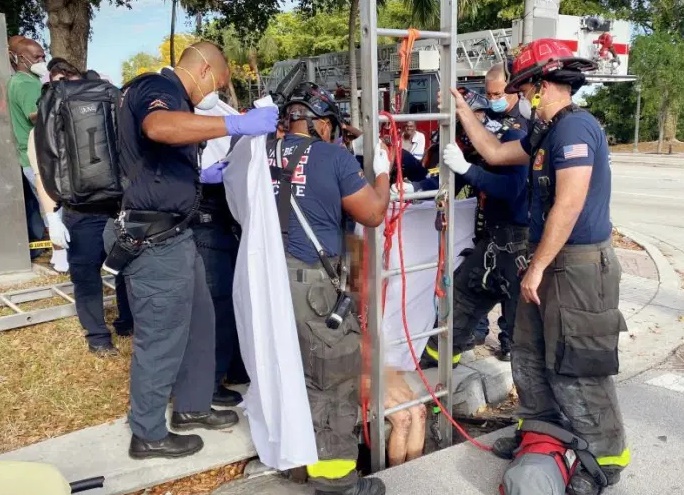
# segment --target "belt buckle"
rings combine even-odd
[[[206,223],[210,223],[212,220],[212,215],[208,213],[199,213],[198,216],[199,222],[203,224]]]

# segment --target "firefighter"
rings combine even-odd
[[[473,332],[480,321],[500,302],[505,303],[510,321],[514,322],[515,308],[519,294],[518,264],[525,255],[527,232],[527,197],[525,185],[527,177],[527,165],[522,162],[517,166],[504,169],[487,165],[472,147],[467,135],[457,134],[459,145],[449,144],[445,150],[444,162],[456,173],[456,182],[470,185],[480,198],[475,233],[475,248],[463,251],[464,260],[454,272],[453,319],[454,349],[453,364],[460,362],[461,353],[474,347],[476,343]],[[467,92],[468,105],[478,120],[498,139],[504,142],[521,139],[525,135],[523,131],[489,119],[486,114],[489,104],[486,98],[476,93]],[[438,357],[437,338],[431,336],[422,359],[424,366],[434,366]],[[502,331],[500,356],[504,359],[510,355],[510,334]],[[454,163],[451,155],[464,156],[461,148],[465,149],[469,159]]]
[[[618,307],[621,267],[611,245],[610,199],[611,181],[608,144],[599,124],[591,114],[574,106],[571,97],[586,81],[584,72],[598,68],[594,62],[576,57],[566,46],[552,39],[538,39],[525,46],[514,61],[511,79],[505,92],[520,94],[520,112],[534,123],[531,132],[521,141],[500,143],[484,129],[459,93],[453,89],[459,119],[477,149],[490,164],[503,165],[515,164],[531,157],[530,251],[531,260],[522,280],[512,357],[513,376],[520,402],[519,414],[523,425],[528,420],[538,420],[565,427],[588,443],[588,449],[601,467],[607,485],[615,484],[631,459],[612,375],[618,374],[618,333],[626,330],[626,323]],[[602,487],[584,464],[569,480],[569,493],[598,495]],[[521,435],[496,441],[494,450],[499,456],[511,458]],[[451,163],[466,161],[452,150]]]
[[[268,142],[268,155],[283,235],[296,323],[302,355],[305,378],[316,438],[319,462],[307,467],[309,481],[318,494],[339,493],[345,495],[384,495],[385,487],[381,480],[368,478],[359,479],[357,474],[358,438],[354,432],[357,420],[361,362],[359,321],[349,310],[350,297],[335,283],[338,277],[334,267],[339,268],[344,236],[343,213],[364,226],[376,227],[384,221],[389,200],[389,182],[390,164],[386,150],[379,147],[373,163],[376,179],[373,187],[369,184],[353,155],[332,141],[341,127],[340,112],[332,94],[312,83],[306,82],[297,87],[283,109],[287,130],[284,139]],[[290,208],[293,197],[299,209]]]

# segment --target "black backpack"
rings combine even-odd
[[[73,81],[63,80],[47,84],[38,105],[38,114],[35,130],[35,142],[40,175],[45,191],[54,201],[73,207],[115,203],[119,201],[123,192],[120,177],[117,129],[118,119],[117,115],[121,92],[117,87],[103,80],[82,79]]]

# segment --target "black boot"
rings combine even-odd
[[[159,458],[177,458],[191,455],[196,453],[202,449],[204,444],[200,436],[196,435],[179,435],[169,432],[167,436],[163,439],[158,441],[145,441],[133,435],[131,441],[129,449],[129,456],[134,459]]]
[[[567,488],[568,495],[599,495],[603,489],[599,486],[591,475],[584,470],[580,468],[571,478]]]
[[[502,437],[497,439],[492,446],[492,453],[498,457],[504,459],[508,460],[512,460],[514,456],[514,452],[520,445],[521,440],[519,436],[520,435],[516,435],[512,437]]]
[[[351,486],[345,490],[340,492],[328,492],[320,490],[315,490],[315,495],[339,495],[385,495],[386,489],[383,481],[376,478],[360,478],[356,484]]]
[[[207,413],[198,413],[194,412],[182,413],[173,412],[171,422],[172,428],[178,430],[185,430],[197,428],[214,429],[222,429],[230,427],[238,423],[239,419],[236,412],[229,410],[218,410],[212,409]]]
[[[497,358],[501,361],[510,362],[511,360],[511,345],[509,341],[504,341],[500,343],[500,349],[496,353]]]
[[[236,406],[242,402],[243,398],[239,392],[230,389],[220,384],[217,390],[213,395],[212,402],[213,405],[225,407],[232,407]]]

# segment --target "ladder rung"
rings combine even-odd
[[[447,121],[451,118],[449,114],[437,113],[427,113],[423,114],[398,114],[391,116],[395,122],[407,122],[412,121],[416,122],[433,121]],[[388,122],[389,118],[385,115],[378,115],[379,122]]]
[[[422,191],[410,193],[404,193],[404,198],[403,196],[404,201],[408,201],[422,199],[430,199],[436,197],[440,190],[432,190],[430,191]],[[391,201],[398,202],[399,200],[399,194],[391,194]]]
[[[432,262],[419,265],[416,265],[404,268],[404,273],[409,273],[433,269],[438,267],[438,262]],[[382,278],[387,278],[401,274],[402,272],[401,268],[383,271]]]
[[[17,305],[12,302],[8,298],[3,295],[0,295],[0,300],[3,304],[11,309],[17,313],[22,313],[25,312],[21,310]]]
[[[411,340],[414,341],[424,338],[429,337],[440,334],[448,330],[448,326],[440,326],[442,327],[437,327],[425,332],[414,334],[411,335]],[[404,344],[408,342],[405,336],[403,338],[390,342],[388,346],[392,346]]]
[[[403,38],[409,36],[409,31],[406,29],[398,29],[378,28],[376,32],[378,36],[385,36],[399,38]],[[439,39],[450,40],[452,36],[450,32],[434,31],[424,31],[420,30],[419,33],[418,39]]]
[[[385,410],[385,417],[400,411],[422,404],[429,402],[434,399],[431,394],[427,394],[419,398],[396,406]],[[445,389],[435,392],[435,395],[438,399],[447,395],[450,391]]]
[[[71,297],[57,287],[53,287],[52,289],[55,294],[61,297],[71,303],[75,303],[75,299]]]

